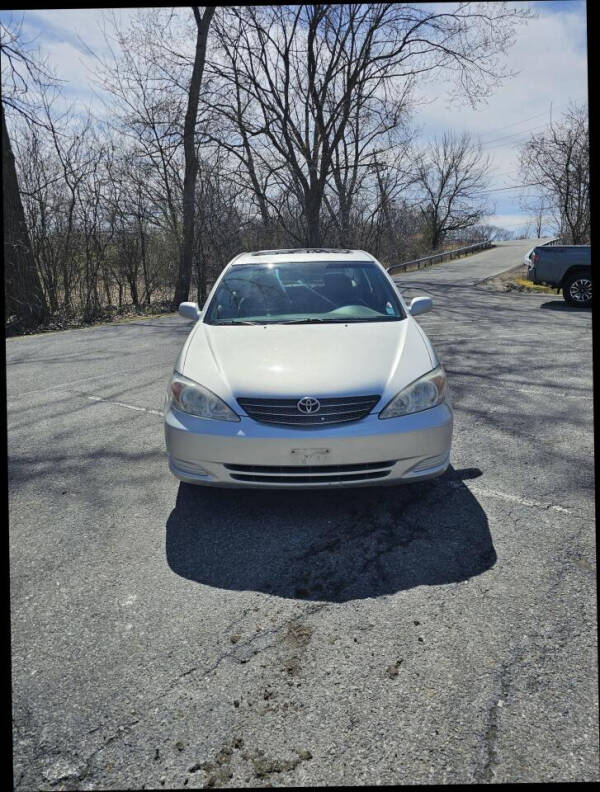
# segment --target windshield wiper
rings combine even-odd
[[[234,320],[230,320],[228,321],[221,321],[214,323],[217,325],[251,325],[266,324],[263,322],[252,321],[246,320],[238,321]]]
[[[346,323],[369,322],[397,320],[402,317],[388,316],[381,316],[372,317],[334,317],[328,318],[310,317],[294,320],[285,320],[281,321],[273,320],[254,321],[248,320],[228,320],[213,323],[217,325],[256,325],[275,324],[279,325],[300,324],[325,323]]]
[[[376,317],[347,317],[343,318],[337,317],[332,317],[327,319],[317,318],[311,318],[281,322],[280,324],[297,324],[320,323],[347,323],[367,322],[388,321],[401,318],[400,317],[384,316],[380,316]]]
[[[345,319],[334,319],[329,321],[352,323],[361,322],[369,322],[390,321],[397,320],[401,318],[396,316],[382,316],[370,317],[349,317]]]
[[[304,319],[284,321],[282,322],[276,322],[279,324],[299,324],[318,323],[322,323],[328,321],[320,318],[304,318]]]

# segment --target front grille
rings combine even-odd
[[[299,399],[276,399],[242,398],[237,399],[239,405],[250,417],[259,422],[271,424],[314,427],[318,426],[355,421],[359,420],[368,415],[380,399],[380,395],[367,395],[369,396],[337,397],[319,399],[320,407],[317,412],[310,414],[305,414],[299,411],[297,406]]]
[[[242,481],[262,483],[289,483],[293,484],[339,482],[349,482],[381,478],[388,476],[396,460],[389,461],[342,465],[292,466],[274,466],[225,464],[224,466],[230,473],[231,478]]]
[[[365,470],[372,470],[382,468],[390,468],[395,464],[396,460],[391,461],[358,464],[336,465],[324,465],[312,466],[308,465],[280,466],[245,465],[233,464],[224,464],[224,467],[228,470],[240,473],[263,473],[268,474],[291,473],[297,474],[320,473],[346,473]]]
[[[268,475],[237,474],[231,473],[231,478],[241,481],[261,483],[265,484],[276,483],[287,483],[296,484],[336,482],[349,482],[383,478],[389,475],[389,470],[375,472],[351,474],[319,475],[307,475],[303,476],[295,475]]]

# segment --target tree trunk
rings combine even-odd
[[[145,291],[144,296],[144,303],[149,307],[151,303],[151,298],[152,288],[150,276],[149,276],[146,252],[145,236],[141,217],[140,216],[139,221],[140,249],[144,281],[144,287]]]
[[[0,102],[2,121],[2,161],[3,183],[4,249],[5,290],[5,308],[7,321],[12,316],[16,317],[15,327],[22,329],[36,328],[48,313],[40,279],[33,256],[18,184],[14,156],[12,151],[4,114],[4,107]]]
[[[207,288],[206,279],[206,269],[204,265],[205,257],[201,255],[198,259],[197,264],[197,295],[198,305],[202,308],[206,299]]]
[[[339,223],[340,224],[339,239],[340,247],[345,248],[353,248],[353,234],[350,222],[350,201],[345,197],[340,200],[339,215],[340,218]]]
[[[110,282],[107,273],[103,271],[102,277],[107,304],[110,308],[112,306],[111,291]]]
[[[129,276],[128,279],[128,283],[130,290],[131,295],[133,304],[136,310],[139,310],[139,296],[138,291],[137,282],[135,277]]]
[[[178,276],[172,308],[176,309],[180,302],[187,301],[189,295],[193,262],[195,203],[195,192],[198,163],[195,142],[195,131],[200,91],[205,60],[208,31],[215,8],[207,7],[201,17],[197,7],[192,6],[197,26],[197,37],[194,64],[188,95],[188,102],[184,125],[183,140],[184,144],[185,168],[183,190],[183,238]]]
[[[311,192],[306,196],[305,203],[306,218],[307,226],[306,231],[307,247],[312,248],[319,248],[322,244],[322,240],[320,224],[320,215],[321,203],[320,196]]]

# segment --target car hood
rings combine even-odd
[[[391,398],[401,389],[431,369],[436,362],[429,353],[430,345],[415,320],[410,317],[398,322],[295,325],[216,326],[199,322],[193,330],[178,360],[177,369],[185,376],[205,386],[230,403],[238,397],[297,398],[307,395],[323,398],[331,396],[381,394],[383,398]]]

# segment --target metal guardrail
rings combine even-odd
[[[404,271],[409,267],[416,266],[417,270],[445,260],[450,259],[468,252],[473,252],[480,250],[488,249],[494,246],[490,240],[480,243],[448,251],[441,252],[410,261],[388,267],[387,270],[390,274],[394,271]]]

